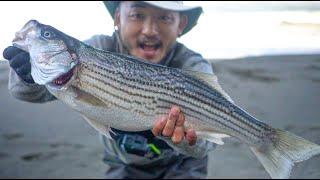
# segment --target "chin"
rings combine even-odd
[[[140,58],[152,63],[158,64],[165,56],[163,53],[156,53],[156,55],[152,56],[148,56],[143,53],[140,52],[136,53],[135,54],[134,52],[130,54],[136,57]]]
[[[160,63],[160,61],[164,58],[163,54],[162,56],[147,57],[141,57],[144,59],[148,61],[149,62],[155,63],[156,64]]]

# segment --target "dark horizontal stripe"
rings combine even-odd
[[[218,122],[221,125],[232,130],[237,133],[238,133],[244,136],[245,137],[250,137],[245,134],[245,132],[247,132],[249,134],[253,135],[253,136],[261,138],[263,136],[258,136],[262,134],[259,134],[261,133],[255,134],[249,131],[244,131],[240,131],[234,128],[227,124],[225,124],[224,121],[220,121],[217,119],[215,119],[217,123]],[[195,109],[189,107],[182,104],[180,104],[181,108],[187,110],[196,114],[200,114],[198,115],[203,116],[208,119],[212,119],[213,121],[213,118],[207,115],[195,110]],[[245,130],[242,128],[237,124],[231,121],[226,118],[215,113],[213,113],[213,114],[222,119],[226,121],[225,122],[229,122],[237,128]],[[170,104],[174,104],[176,103],[169,100],[161,98],[159,100]],[[192,116],[192,114],[188,113],[186,112],[188,111],[184,111],[185,114],[198,119],[199,117]],[[209,122],[208,122],[209,124],[211,123]]]
[[[238,116],[243,118],[243,119],[238,118],[233,114],[229,114],[240,121],[244,124],[250,127],[259,132],[261,129],[258,128],[266,129],[261,123],[257,122],[258,124],[259,125],[255,124],[255,120],[256,122],[257,120],[243,112],[238,110],[237,107],[230,107],[240,115]],[[224,105],[218,103],[220,101],[216,101],[216,97],[221,98],[223,98],[220,94],[215,91],[212,91],[212,88],[210,88],[211,91],[206,92],[208,96],[205,96],[204,93],[197,94],[203,97],[199,98],[196,96],[192,96],[194,95],[186,93],[182,95],[184,95],[186,95],[192,99],[196,99],[196,100],[200,101],[208,106],[212,106],[213,105],[208,102],[204,100],[209,97],[211,101],[213,100],[214,102],[222,106]],[[188,82],[195,86],[201,90],[209,88],[208,85],[204,84],[205,83],[200,84],[200,82],[199,82],[191,76],[188,77],[193,79],[193,81],[183,76],[180,77],[184,77],[183,80]],[[134,80],[144,85],[153,84],[150,82],[145,82],[141,79],[137,79],[139,80]],[[176,93],[181,94],[182,91],[177,91],[169,86],[168,85],[167,89]],[[94,65],[94,66],[98,68],[109,72],[111,73],[113,72],[109,70],[100,66]],[[230,113],[222,108],[215,106],[218,109],[224,112],[225,113]],[[128,81],[129,81],[133,79],[130,79],[125,76],[121,77]],[[253,120],[251,121],[246,120],[243,116],[247,116],[249,118]],[[212,97],[210,93],[213,93],[211,92],[216,93],[216,95]],[[233,106],[230,102],[229,106]],[[106,74],[105,77],[109,77]],[[138,89],[140,88],[138,87],[134,87]],[[224,106],[224,107],[228,109],[228,107]],[[254,126],[257,125],[257,127]],[[146,89],[141,89],[144,90]]]
[[[141,102],[131,98],[126,98],[122,96],[120,96],[112,92],[106,91],[102,88],[95,84],[88,82],[86,82],[86,84],[99,90],[104,93],[108,94],[116,98],[128,103],[129,104],[131,104],[127,102],[134,102],[134,103],[142,105],[144,103],[141,103]],[[134,93],[132,93],[129,91],[123,90],[125,89],[120,89],[116,87],[110,83],[108,83],[90,75],[86,74],[83,76],[87,76],[89,78],[94,79],[101,82],[102,83],[108,86],[110,86],[118,90],[119,91],[132,95]],[[149,106],[143,106],[150,110],[154,111],[154,108],[150,108]],[[100,98],[107,99],[102,96],[98,94],[94,96],[98,96]],[[140,96],[140,97],[148,98],[153,100],[153,98],[150,98],[146,96]],[[122,107],[125,109],[129,110],[129,109],[124,107],[125,106],[120,106]],[[137,96],[139,96],[140,95],[135,94]],[[117,103],[112,103],[115,104]],[[89,91],[88,93],[90,93]],[[119,106],[121,105],[117,105]],[[141,110],[140,112],[142,112]]]
[[[184,95],[191,98],[191,99],[195,99],[207,105],[207,106],[211,106],[213,105],[208,102],[210,101],[206,102],[205,99],[208,97],[204,96],[201,97],[204,99],[200,99],[196,96],[191,95],[193,94],[183,93],[185,94],[181,93],[183,91],[179,91],[175,92],[173,88],[164,86],[163,85],[153,84],[153,86],[151,82],[147,83],[140,79],[135,80],[133,81],[139,83],[142,85],[149,85],[154,87],[161,88],[165,90],[169,90],[169,91],[177,93],[181,95]],[[111,80],[115,81],[124,85],[128,86],[132,88],[135,88],[139,90],[145,91],[146,89],[141,88],[138,86],[133,86],[125,82],[131,81],[133,80],[128,78],[124,76],[122,77],[124,80],[125,81],[121,81],[117,78],[113,78],[109,76],[104,74],[98,73],[99,74],[104,77],[107,78],[111,78]],[[108,71],[110,74],[114,75],[114,72],[104,68],[97,66],[100,70],[101,69]],[[153,93],[158,93],[158,91],[154,91],[150,89],[147,89]],[[90,71],[94,73],[97,73],[96,71],[91,69]],[[222,112],[223,110],[224,109],[218,107]],[[217,105],[221,105],[219,104],[217,103]],[[89,68],[88,66],[87,68]]]
[[[120,88],[117,86],[116,86],[108,81],[103,80],[92,75],[85,73],[84,73],[86,76],[100,82],[115,89],[119,89],[117,90],[127,93],[129,95],[137,96],[140,97],[154,101],[154,97],[152,96],[148,96],[141,94],[148,89],[143,89],[145,91],[141,91],[142,93],[134,93],[130,91],[129,92],[129,88]],[[107,76],[105,77],[109,79],[109,80],[113,80],[114,82],[121,83],[127,87],[131,85],[130,84],[126,84],[120,81],[119,80],[118,82],[116,78],[109,77],[111,76]],[[136,89],[139,87],[133,86],[131,86],[132,89]]]
[[[216,106],[214,106],[224,113],[231,116],[236,119],[240,122],[240,124],[242,123],[247,126],[258,132],[262,131],[260,126],[256,127],[254,126],[255,124],[250,121],[245,121],[247,120],[236,117],[233,115],[228,113],[228,111],[226,111]],[[153,91],[150,89],[144,89],[137,86],[133,86],[122,81],[120,81],[116,78],[113,78],[109,76],[104,74],[100,74],[100,75],[105,77],[106,78],[110,78],[113,80],[123,84],[126,86],[127,86],[145,91],[147,90],[152,92],[153,93],[160,93],[174,97],[167,93],[155,91]],[[198,98],[197,96],[193,96],[192,94],[184,94],[180,93],[180,95],[188,95],[190,99],[192,99],[196,100],[201,103],[205,104],[210,107],[213,104],[210,104],[203,100],[204,99],[204,95],[201,94],[203,99]],[[113,74],[115,73],[105,68],[95,65],[97,68],[102,69],[106,71],[109,71],[109,73],[113,73]],[[141,81],[143,85],[148,85],[153,83],[149,82],[151,83],[147,83],[143,82],[140,78],[140,80],[136,80],[141,83]],[[173,89],[171,87],[167,87],[167,90],[171,90],[171,93]],[[123,76],[124,79],[129,80],[126,76]],[[185,102],[186,102],[186,101],[180,98],[178,99]],[[94,72],[96,71],[92,70],[90,71]],[[193,102],[189,102],[187,101],[187,103],[191,103]],[[211,98],[211,100],[214,99],[216,98]],[[222,105],[215,102],[216,103],[222,106]],[[238,127],[240,126],[242,125],[238,125]],[[207,109],[206,109],[207,111],[209,110]],[[164,89],[163,86],[162,88]],[[153,86],[155,86],[154,84]],[[228,108],[227,106],[226,108]],[[240,117],[242,117],[241,115]],[[244,126],[243,128],[245,128]]]

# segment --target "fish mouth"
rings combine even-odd
[[[65,85],[70,81],[74,74],[75,66],[67,72],[59,76],[51,82],[51,83],[57,87],[61,87]]]

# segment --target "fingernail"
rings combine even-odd
[[[180,108],[178,106],[174,106],[173,109],[173,111],[177,114],[181,113],[180,112]]]
[[[174,119],[172,118],[177,119],[178,119],[179,115],[179,111],[174,110],[172,111],[171,111],[170,115],[170,119]]]

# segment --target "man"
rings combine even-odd
[[[166,1],[157,2],[157,1],[144,2],[126,1],[121,2],[117,1],[112,1],[108,2],[104,2],[110,14],[114,19],[115,31],[112,36],[97,35],[86,41],[86,43],[100,49],[127,54],[144,59],[149,62],[176,68],[186,69],[208,73],[213,73],[211,65],[199,54],[192,51],[176,41],[178,37],[186,33],[192,29],[196,23],[202,11],[202,7],[185,7],[182,2]],[[179,107],[173,106],[166,116],[158,120],[151,131],[135,132],[126,132],[115,129],[116,135],[113,135],[113,139],[109,139],[103,136],[102,140],[105,146],[105,155],[104,160],[110,167],[106,173],[106,178],[205,178],[207,170],[207,155],[208,151],[213,149],[215,145],[206,141],[197,138],[194,129],[189,129],[185,134],[184,123],[185,119],[181,109]],[[49,93],[45,87],[35,84],[30,74],[30,58],[28,53],[11,46],[4,50],[3,55],[9,61],[11,68],[9,82],[9,89],[12,95],[17,98],[25,101],[41,103],[57,99]]]

